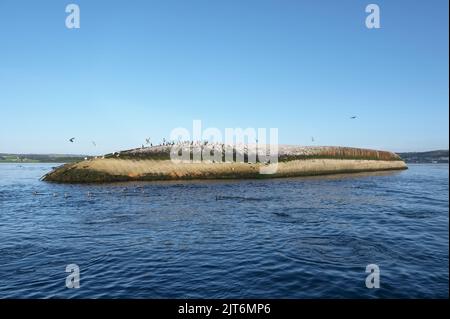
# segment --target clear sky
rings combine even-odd
[[[240,127],[278,127],[280,144],[337,145],[374,148],[398,151],[416,151],[448,148],[449,118],[449,86],[448,0],[391,1],[243,0],[165,0],[127,1],[75,0],[71,1],[49,0],[34,1],[0,0],[0,152],[98,154],[140,146],[148,136],[157,143],[175,127],[192,128],[192,120],[200,119],[205,127],[229,128]],[[376,2],[381,8],[381,29],[367,29],[365,6]],[[81,11],[81,29],[67,29],[65,6],[70,3],[78,4]],[[67,142],[70,137],[76,137],[75,143]]]

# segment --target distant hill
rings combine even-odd
[[[70,163],[80,161],[86,157],[90,158],[90,157],[82,155],[58,154],[14,154],[0,153],[0,163],[60,163]]]
[[[407,163],[449,163],[449,150],[435,150],[437,151],[419,152],[410,152],[396,153]]]

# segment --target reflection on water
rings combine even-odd
[[[48,297],[215,298],[230,297],[315,298],[442,297],[448,297],[448,165],[410,165],[410,170],[267,180],[223,181],[179,181],[93,185],[62,185],[42,182],[38,179],[56,164],[0,164],[0,297]],[[65,265],[75,263],[81,268],[81,289],[65,289]],[[371,263],[379,265],[381,272],[381,289],[365,288],[365,266]]]

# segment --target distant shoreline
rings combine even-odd
[[[416,164],[449,164],[449,150],[434,150],[436,151],[418,152],[403,152],[397,153],[406,163],[411,164],[415,163]]]
[[[59,164],[68,163],[73,163],[81,161],[85,159],[92,159],[96,156],[88,155],[58,154],[26,154],[4,153],[0,153],[0,163],[55,163]],[[406,164],[436,164],[440,163],[442,164],[449,163],[449,150],[433,150],[435,151],[415,152],[396,152]]]
[[[18,154],[4,153],[0,153],[0,163],[18,163],[22,164],[29,163],[71,163],[80,161],[86,158],[92,158],[92,156],[77,155],[63,154]]]

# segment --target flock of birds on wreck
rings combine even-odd
[[[226,146],[226,143],[211,142],[207,141],[191,141],[187,140],[183,141],[168,141],[164,138],[160,144],[155,145],[155,147],[166,146],[172,146],[176,145],[178,146],[205,147],[207,146],[212,148],[212,150],[218,149],[222,149],[223,151]],[[153,143],[150,142],[150,138],[145,138],[147,147],[154,147]],[[120,152],[113,152],[112,155],[118,157],[120,156]],[[75,138],[70,138],[69,141],[74,144]],[[143,143],[141,147],[144,150],[146,147]],[[97,145],[93,140],[92,143],[95,147]],[[244,151],[247,151],[247,147],[244,145]],[[105,155],[100,158],[105,159]],[[258,143],[258,141],[256,138],[255,142]],[[96,159],[99,157],[95,156],[94,158]],[[85,160],[89,159],[86,156]]]
[[[185,146],[205,146],[207,145],[212,146],[213,150],[217,147],[224,149],[225,145],[224,143],[211,143],[207,141],[176,141],[178,142],[172,141],[167,141],[164,137],[162,142],[154,146],[172,146],[176,145]],[[145,138],[145,146],[143,143],[141,147],[143,149],[147,146],[153,147],[153,143],[152,143],[150,138]],[[76,138],[73,137],[69,139],[69,143],[74,143]],[[118,157],[120,156],[120,152],[115,152],[112,154]],[[92,144],[95,148],[97,145],[95,141],[91,141]],[[357,119],[357,116],[351,116],[350,119],[352,120]],[[311,140],[313,142],[315,142],[315,139],[312,135]],[[258,141],[256,138],[255,142],[258,143]],[[104,156],[102,156],[103,160]],[[87,158],[84,159],[87,160]]]

